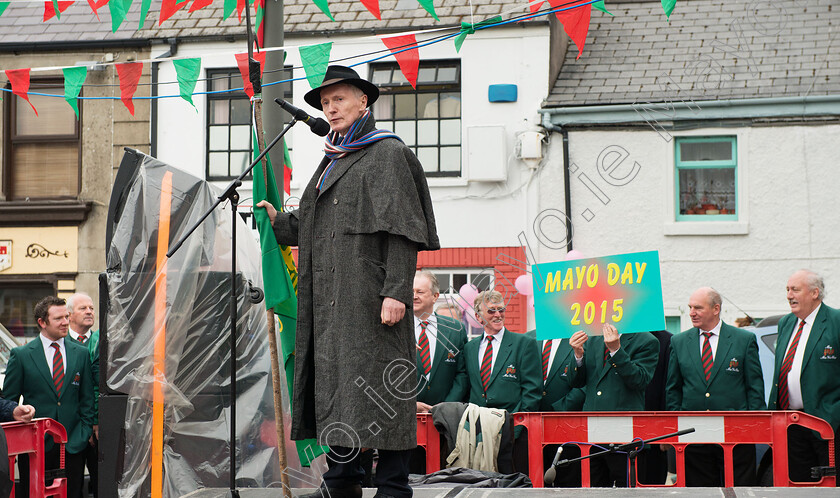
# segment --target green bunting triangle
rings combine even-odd
[[[58,0],[52,0],[53,10],[54,8],[56,18],[60,20],[60,10],[58,4]]]
[[[65,91],[64,98],[73,109],[78,120],[79,117],[79,113],[77,97],[79,95],[87,75],[87,68],[83,66],[73,67],[63,68],[64,80],[64,89]]]
[[[146,21],[148,12],[149,12],[151,4],[151,0],[142,0],[140,16],[139,21],[139,25],[138,29],[142,30]]]
[[[201,58],[190,58],[188,59],[179,59],[173,60],[181,97],[195,107],[192,99],[192,95],[196,85],[200,72],[201,62]]]
[[[112,0],[108,2],[109,9],[111,16],[112,28],[112,32],[116,32],[124,21],[133,0]]]
[[[670,16],[674,9],[677,0],[661,0],[661,2],[663,9],[666,14],[666,17],[670,18]]]
[[[433,0],[418,0],[419,4],[437,21],[439,22],[440,20],[435,11],[434,6]]]
[[[298,47],[303,67],[309,84],[311,88],[316,88],[323,82],[329,61],[332,44],[331,42],[314,45]]]
[[[597,9],[612,16],[614,16],[612,13],[607,10],[605,4],[604,0],[599,0],[591,5],[595,8]]]
[[[330,12],[327,0],[313,0],[313,3],[326,15],[331,19],[329,20],[335,21],[334,17]]]
[[[230,16],[237,8],[237,0],[224,0],[223,11],[223,20],[227,20]]]
[[[11,2],[0,2],[0,16],[2,16],[2,15]]]

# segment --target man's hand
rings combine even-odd
[[[96,445],[95,444],[98,439],[98,425],[92,425],[93,433],[89,439],[89,444],[92,446]]]
[[[417,401],[416,404],[416,412],[419,413],[429,413],[432,408],[432,406],[422,402]]]
[[[588,335],[584,331],[580,330],[573,334],[569,340],[570,345],[574,351],[576,359],[582,359],[584,354],[584,349],[583,345],[588,339]]]
[[[273,205],[267,201],[264,200],[260,202],[255,206],[261,208],[265,208],[268,215],[272,224],[274,223],[277,213],[277,212]]]
[[[35,414],[35,410],[33,406],[29,405],[19,405],[14,408],[13,413],[13,419],[16,421],[26,422],[30,422]]]
[[[619,334],[616,328],[611,324],[604,324],[602,328],[603,336],[605,345],[611,353],[615,353],[620,347],[620,341]]]
[[[397,300],[390,297],[385,297],[381,309],[381,317],[382,323],[387,325],[392,326],[401,320],[405,313],[405,304]]]

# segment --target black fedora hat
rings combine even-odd
[[[338,65],[331,65],[327,69],[323,82],[320,86],[311,90],[305,94],[304,99],[309,105],[317,109],[322,110],[320,99],[320,92],[326,87],[341,83],[349,84],[360,88],[368,97],[367,105],[370,106],[376,101],[379,95],[379,89],[373,84],[366,80],[360,78],[357,72],[351,68]]]

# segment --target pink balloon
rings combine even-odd
[[[533,281],[530,275],[524,274],[516,278],[515,283],[515,287],[518,292],[523,295],[529,296],[533,294]]]
[[[568,252],[565,257],[565,261],[566,260],[584,259],[584,255],[579,251],[572,249],[574,250],[568,251]]]
[[[475,299],[479,293],[476,287],[471,284],[464,284],[459,290],[459,295],[467,301],[471,306]]]
[[[470,326],[478,328],[482,328],[483,327],[481,323],[477,320],[474,313],[470,307],[465,313],[464,315],[466,318]]]
[[[534,296],[533,295],[529,295],[531,296],[528,296],[527,303],[528,308],[533,311],[535,308],[534,300]]]

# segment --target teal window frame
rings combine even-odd
[[[675,217],[676,222],[694,222],[701,221],[706,222],[737,221],[741,212],[741,206],[739,206],[737,156],[737,136],[701,136],[699,137],[675,137],[675,173],[674,177]],[[680,179],[680,171],[692,169],[732,169],[734,174],[734,199],[735,213],[711,215],[705,214],[681,214],[680,209],[681,204]],[[681,148],[683,144],[690,143],[719,142],[729,141],[731,148],[731,159],[725,160],[681,161]]]

